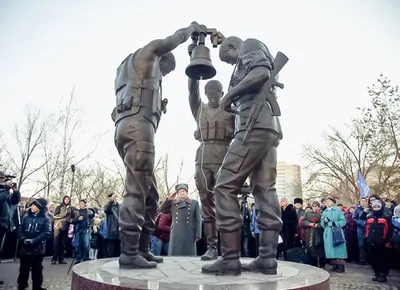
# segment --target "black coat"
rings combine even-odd
[[[13,217],[15,206],[19,203],[21,199],[21,195],[19,191],[14,191],[11,195],[9,188],[5,188],[4,186],[0,186],[0,233],[4,233],[11,232],[13,229],[14,225],[13,221]]]
[[[282,217],[283,225],[281,234],[282,236],[283,241],[284,249],[289,249],[294,247],[295,243],[295,235],[297,234],[298,222],[296,210],[292,204],[289,204],[285,209],[284,211],[282,208]]]
[[[76,232],[81,231],[85,231],[89,229],[94,217],[92,211],[89,210],[85,208],[86,209],[81,209],[77,210],[74,214],[74,218],[73,222],[74,226],[74,231]],[[82,220],[79,220],[79,217],[82,216]]]
[[[19,228],[19,237],[21,246],[20,255],[44,255],[45,253],[46,239],[50,237],[51,233],[51,222],[45,211],[41,211],[37,214],[33,214],[30,209],[29,209],[27,214],[23,217],[21,226]],[[33,239],[33,244],[26,244],[23,242],[27,239]]]
[[[106,214],[107,224],[107,239],[119,239],[119,215],[120,205],[117,203],[115,204],[111,201],[110,200],[104,208],[104,213]]]
[[[242,236],[247,237],[249,237],[251,234],[250,228],[251,220],[250,213],[247,207],[245,207],[244,212],[243,220],[242,233],[241,231]],[[243,206],[241,209],[241,213],[243,214]]]

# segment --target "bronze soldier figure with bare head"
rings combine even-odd
[[[214,192],[213,191],[218,172],[233,136],[234,130],[234,115],[231,114],[219,108],[221,98],[224,94],[222,85],[219,81],[215,80],[208,81],[205,87],[205,94],[208,100],[208,104],[202,102],[199,93],[199,81],[194,79],[189,78],[189,101],[191,110],[194,118],[197,124],[197,129],[195,132],[195,139],[201,143],[196,153],[195,162],[195,180],[202,206],[202,213],[204,225],[204,230],[207,243],[207,250],[200,260],[212,260],[217,259],[218,255],[217,245],[218,243],[218,233],[216,225]],[[190,44],[189,49],[189,55],[194,47]]]
[[[115,123],[115,145],[126,167],[126,180],[125,184],[126,192],[120,210],[119,223],[121,231],[121,254],[119,260],[120,268],[153,268],[164,259],[152,255],[149,248],[151,235],[154,230],[154,222],[157,209],[158,195],[155,179],[153,173],[155,149],[154,144],[154,136],[159,124],[162,112],[166,112],[166,99],[162,99],[161,84],[162,78],[175,69],[175,59],[171,51],[184,42],[194,33],[199,30],[199,25],[195,21],[190,26],[179,30],[167,38],[154,40],[127,57],[118,68],[115,81],[116,107],[111,115]]]
[[[274,71],[274,60],[265,44],[255,39],[248,39],[244,41],[237,37],[229,37],[225,39],[222,34],[217,35],[222,41],[220,48],[220,59],[229,64],[236,65],[230,84],[231,88],[221,100],[220,107],[224,110],[231,110],[231,103],[235,104],[236,110],[235,136],[228,149],[219,171],[214,189],[217,225],[221,235],[221,246],[222,258],[201,268],[203,273],[222,275],[239,275],[242,270],[273,274],[277,274],[277,262],[276,257],[279,235],[282,225],[280,206],[275,186],[276,180],[277,152],[277,146],[282,138],[282,132],[278,117],[273,112],[271,105],[267,100],[270,93],[275,94],[275,88],[269,87],[267,94],[263,89],[265,84],[271,84],[269,80]],[[240,259],[242,218],[240,212],[240,205],[237,196],[245,181],[250,176],[250,185],[255,201],[255,205],[257,212],[257,224],[260,231],[260,240],[259,255],[251,264],[241,265]],[[255,118],[250,131],[248,125],[251,118]],[[262,105],[256,108],[258,104]]]

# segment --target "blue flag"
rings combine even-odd
[[[365,180],[363,176],[359,170],[358,173],[358,179],[357,181],[360,192],[361,198],[367,198],[370,193],[370,189]]]

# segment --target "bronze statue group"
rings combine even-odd
[[[149,248],[157,207],[158,198],[157,187],[153,172],[155,153],[154,139],[162,114],[166,112],[167,100],[162,98],[162,82],[164,77],[175,69],[175,60],[171,51],[191,37],[194,42],[188,47],[191,58],[190,69],[185,70],[189,77],[189,102],[193,116],[197,123],[195,137],[200,143],[196,156],[195,178],[202,206],[202,214],[208,247],[207,252],[200,259],[214,261],[201,267],[203,273],[221,275],[239,275],[243,270],[273,275],[277,273],[277,250],[279,234],[282,228],[281,211],[275,185],[276,181],[277,148],[283,136],[279,120],[280,111],[276,101],[276,87],[283,87],[276,79],[276,75],[288,60],[283,54],[279,53],[277,59],[272,56],[265,44],[256,39],[243,40],[234,36],[225,38],[221,33],[194,22],[190,26],[180,29],[164,39],[156,39],[129,55],[118,68],[115,83],[116,105],[111,116],[115,124],[115,145],[126,167],[126,192],[120,209],[119,222],[121,230],[121,254],[119,258],[120,269],[154,268],[164,260],[152,254]],[[242,219],[238,195],[248,177],[257,212],[256,222],[260,232],[258,255],[251,263],[242,265],[240,259]],[[228,91],[224,92],[221,82],[212,79],[205,86],[205,93],[208,99],[207,105],[200,100],[199,80],[213,77],[215,72],[207,56],[204,40],[209,33],[214,46],[219,46],[219,54],[221,61],[235,66]],[[218,259],[217,236],[219,231],[222,257]]]

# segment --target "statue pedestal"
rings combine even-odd
[[[204,290],[220,290],[224,289],[235,290],[260,290],[264,289],[277,290],[299,289],[316,290],[330,290],[329,273],[318,268],[302,264],[287,262],[279,262],[278,275],[265,275],[257,273],[252,273],[244,272],[238,276],[218,276],[201,274],[201,266],[209,262],[200,261],[200,257],[164,257],[164,263],[158,265],[156,269],[139,270],[135,269],[129,270],[119,269],[118,258],[89,261],[73,266],[72,286],[72,290],[92,289],[99,290],[112,290],[161,289]],[[242,263],[248,263],[253,259],[241,259]]]

